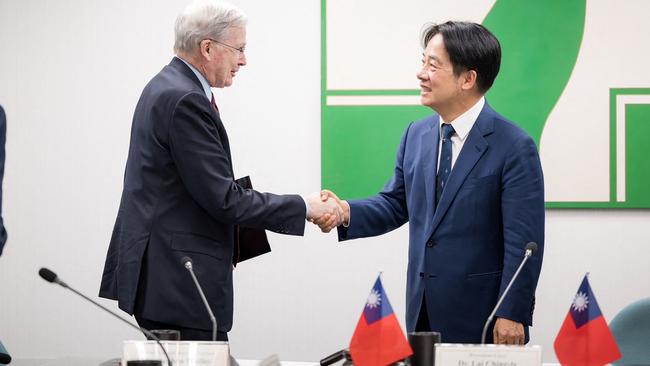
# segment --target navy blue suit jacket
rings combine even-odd
[[[6,130],[6,118],[5,113],[2,107],[0,105],[0,256],[1,254],[7,239],[7,233],[5,229],[3,220],[2,215],[2,184],[4,175],[5,157]]]
[[[435,204],[436,167],[438,158],[439,116],[435,114],[409,125],[401,140],[393,176],[380,193],[367,199],[350,201],[351,219],[349,228],[339,227],[339,239],[344,240],[379,235],[409,223],[409,255],[406,297],[406,322],[408,332],[414,330],[425,290],[427,308],[432,330],[441,331],[443,342],[479,343],[484,323],[523,258],[525,244],[531,241],[538,242],[539,250],[529,261],[496,315],[532,326],[535,289],[541,268],[544,236],[544,213],[543,175],[537,150],[533,140],[521,129],[496,113],[486,103],[468,136],[454,166],[437,208]]]
[[[189,274],[179,260],[187,255],[193,259],[195,272],[217,319],[219,331],[226,332],[231,330],[233,307],[232,268],[234,225],[239,224],[245,227],[265,229],[287,234],[302,235],[305,227],[305,202],[299,195],[275,195],[242,188],[234,182],[228,138],[219,115],[211,105],[199,81],[188,66],[175,57],[144,89],[134,113],[129,151],[120,206],[108,251],[99,296],[118,300],[120,308],[129,313],[151,320],[184,327],[210,330],[211,322]]]

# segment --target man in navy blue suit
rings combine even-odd
[[[134,316],[140,326],[149,329],[178,329],[185,340],[211,340],[212,323],[191,278],[181,263],[181,258],[188,255],[193,259],[195,272],[218,322],[218,340],[227,340],[227,333],[232,327],[233,303],[233,265],[238,262],[239,243],[235,239],[238,226],[256,229],[268,229],[282,234],[303,235],[306,219],[314,219],[326,212],[337,215],[340,210],[335,201],[322,203],[318,193],[307,198],[296,195],[278,195],[246,189],[235,182],[229,141],[210,87],[224,88],[231,85],[236,74],[246,63],[246,17],[239,9],[227,3],[215,1],[204,1],[189,5],[177,19],[175,27],[175,57],[145,86],[135,110],[121,202],[108,251],[100,291],[100,297],[118,300],[119,308]]]
[[[4,175],[5,157],[6,130],[6,115],[1,105],[0,108],[0,255],[1,255],[5,244],[7,239],[7,233],[5,229],[3,220],[2,215],[2,184]]]
[[[326,232],[338,225],[339,241],[379,235],[409,223],[409,255],[406,298],[406,323],[408,331],[441,331],[443,342],[480,343],[484,324],[523,258],[525,245],[530,241],[538,243],[539,251],[528,262],[497,312],[487,341],[502,344],[523,344],[528,342],[528,326],[532,325],[535,290],[541,269],[544,235],[544,193],[542,169],[535,143],[523,130],[494,111],[485,100],[484,95],[492,85],[500,67],[501,51],[499,41],[482,25],[464,22],[449,22],[430,26],[424,31],[422,69],[416,74],[420,82],[422,104],[437,112],[408,126],[401,139],[393,176],[379,194],[362,200],[338,201],[344,211],[343,220],[325,217],[315,222]],[[333,193],[323,190],[323,197],[337,198]]]

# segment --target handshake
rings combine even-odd
[[[307,220],[318,226],[322,232],[327,233],[337,226],[343,225],[347,226],[349,223],[350,207],[346,200],[341,200],[332,192],[328,190],[322,190],[311,195],[306,198],[308,205]]]

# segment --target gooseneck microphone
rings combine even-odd
[[[217,322],[215,317],[201,287],[195,274],[193,270],[193,262],[190,257],[184,256],[181,260],[181,264],[187,269],[191,276],[203,302],[206,309],[209,315],[212,325],[212,341],[216,341],[217,329]]]
[[[337,362],[344,359],[347,361],[351,360],[350,354],[348,349],[343,349],[341,350],[336,352],[320,360],[320,365],[323,366],[328,366]]]
[[[538,249],[538,245],[534,242],[530,242],[526,244],[524,257],[517,270],[510,281],[507,286],[484,325],[481,340],[481,344],[485,344],[486,335],[487,331],[489,325],[493,319],[499,307],[506,296],[515,280],[518,276],[523,267],[527,261]]]
[[[160,342],[159,338],[146,329],[135,325],[120,316],[119,315],[100,304],[71,287],[61,280],[58,277],[54,272],[46,268],[41,268],[39,271],[40,278],[41,277],[48,282],[57,284],[69,290],[95,305],[132,327],[142,332],[151,339],[155,340],[164,353],[167,360],[169,366],[172,366],[172,362],[167,353],[167,352]]]

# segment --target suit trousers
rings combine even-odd
[[[422,302],[415,329],[416,332],[427,332],[431,331],[431,324],[430,326],[428,315],[425,295],[423,295]]]
[[[147,258],[147,253],[149,249],[147,248],[145,251],[141,269],[140,280],[138,284],[138,294],[136,297],[134,315],[139,326],[147,330],[176,330],[180,332],[180,340],[193,340],[212,341],[212,330],[207,331],[203,329],[190,328],[172,324],[165,323],[145,318],[142,314],[145,299],[141,294],[145,293],[146,282],[144,274],[147,272],[147,268],[149,264]],[[228,341],[227,332],[221,332],[217,331],[217,341]]]
[[[156,330],[163,329],[176,330],[180,332],[180,340],[195,341],[212,341],[212,331],[207,331],[202,329],[186,328],[175,325],[167,324],[146,319],[139,316],[135,315],[138,325],[143,328],[149,330]],[[218,331],[217,334],[217,341],[228,341],[228,337],[227,333]]]

